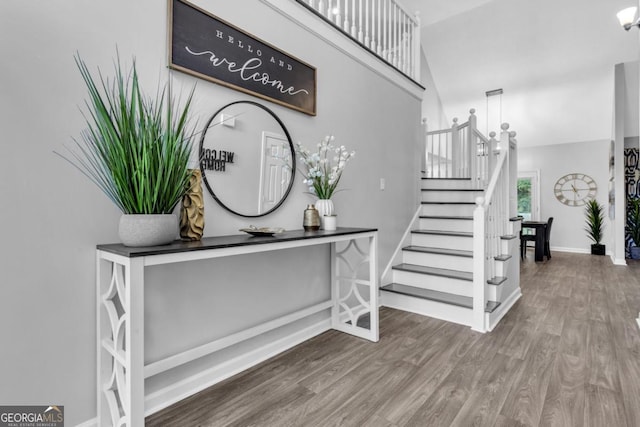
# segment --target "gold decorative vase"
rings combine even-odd
[[[319,214],[313,204],[309,204],[304,212],[303,219],[303,227],[305,231],[316,231],[320,229],[320,219]]]
[[[189,183],[189,189],[183,198],[182,203],[180,219],[180,235],[183,241],[196,241],[201,239],[204,231],[204,207],[201,171],[198,169],[194,169]]]

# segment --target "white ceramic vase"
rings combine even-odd
[[[170,243],[176,239],[178,235],[178,217],[173,214],[123,214],[120,219],[118,231],[121,242],[126,246],[135,247],[141,247],[162,245]]]
[[[331,199],[320,199],[315,202],[315,207],[318,211],[320,217],[321,223],[321,229],[324,229],[324,216],[329,216],[335,214],[334,205]]]

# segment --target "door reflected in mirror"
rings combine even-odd
[[[232,213],[246,217],[257,217],[266,215],[279,207],[284,201],[292,186],[295,173],[295,154],[290,135],[281,120],[267,107],[251,101],[236,101],[225,106],[212,115],[206,125],[201,137],[199,150],[200,156],[200,166],[205,186],[209,192],[220,205]]]

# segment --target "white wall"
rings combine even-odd
[[[135,1],[89,2],[78,0],[35,2],[8,0],[0,3],[0,26],[7,37],[0,38],[0,49],[5,60],[0,71],[0,127],[3,131],[0,171],[1,218],[3,241],[1,262],[0,337],[2,344],[0,402],[4,404],[64,404],[69,426],[95,417],[95,244],[117,241],[116,227],[120,213],[85,177],[53,154],[85,127],[79,110],[87,94],[71,57],[77,50],[93,70],[96,65],[109,75],[117,46],[124,63],[135,55],[143,85],[151,91],[170,74],[178,89],[197,85],[194,109],[201,122],[225,103],[252,97],[176,72],[166,71],[166,1]],[[380,263],[387,261],[417,205],[417,148],[421,101],[288,20],[261,2],[252,2],[250,13],[235,1],[201,0],[196,4],[318,68],[317,118],[265,102],[289,128],[293,139],[312,146],[328,133],[358,154],[349,165],[334,201],[341,225],[378,227],[380,231]],[[146,310],[148,359],[212,338],[225,331],[260,322],[322,298],[323,269],[327,266],[327,250],[310,249],[293,255],[231,259],[224,263],[186,265],[150,271]],[[238,228],[251,224],[300,229],[303,209],[312,200],[298,176],[290,197],[277,212],[265,218],[250,220],[232,216],[207,197],[205,236],[236,234]],[[161,387],[173,379],[172,375],[149,382],[148,387]],[[247,300],[246,296],[267,302],[263,308]],[[386,178],[386,191],[379,191],[379,178]],[[236,352],[255,346],[259,341],[239,347]]]
[[[503,121],[511,123],[511,129],[517,131],[520,146],[543,145],[607,139],[611,136],[612,101],[613,93],[613,64],[633,60],[638,58],[638,34],[622,31],[615,17],[616,12],[630,5],[628,0],[591,1],[571,0],[558,1],[494,0],[469,9],[453,1],[461,12],[423,28],[421,34],[431,71],[448,117],[466,117],[469,108],[477,108],[480,123],[485,124],[486,91],[503,87]]]
[[[583,229],[585,225],[584,207],[573,207],[562,204],[555,198],[553,189],[556,182],[559,178],[569,173],[583,173],[592,177],[598,185],[598,191],[596,199],[608,209],[608,164],[610,144],[609,140],[595,141],[520,148],[518,154],[518,171],[540,170],[540,177],[541,221],[554,216],[551,239],[551,250],[555,249],[579,252],[589,252],[591,242]],[[610,245],[610,237],[611,227],[607,217],[603,243]]]
[[[634,137],[640,135],[639,126],[640,122],[639,119],[640,115],[639,110],[639,74],[640,76],[638,60],[633,62],[626,62],[623,64],[624,72],[624,119],[624,137]]]
[[[443,129],[451,126],[451,123],[447,121],[443,108],[439,93],[432,76],[428,61],[425,55],[425,52],[421,50],[421,83],[425,88],[425,95],[422,102],[422,115],[427,121],[427,127],[429,131]]]

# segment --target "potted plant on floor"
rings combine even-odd
[[[594,199],[590,199],[586,204],[585,208],[586,224],[585,230],[590,240],[594,242],[591,246],[591,254],[598,255],[605,255],[605,245],[601,244],[601,242],[603,235],[605,214],[604,216],[604,207]]]
[[[632,244],[629,249],[631,258],[634,259],[640,259],[640,198],[634,198],[629,201],[627,216],[626,231],[632,240]]]
[[[119,58],[115,63],[115,79],[105,79],[99,72],[99,80],[95,80],[80,57],[76,55],[75,60],[89,93],[89,98],[86,103],[89,113],[85,115],[87,127],[66,155],[58,154],[69,161],[103,191],[123,213],[119,226],[120,239],[126,246],[150,246],[169,243],[178,236],[178,217],[172,212],[188,189],[192,171],[189,167],[194,131],[189,125],[188,115],[193,93],[193,89],[180,109],[176,108],[170,86],[159,87],[155,98],[146,97],[142,92],[134,59],[130,72],[123,72]]]

